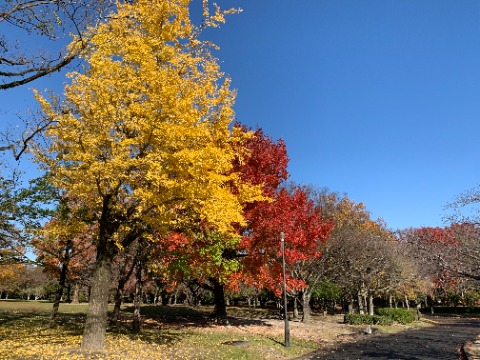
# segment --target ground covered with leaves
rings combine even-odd
[[[228,324],[218,325],[209,315],[211,309],[207,307],[193,308],[178,306],[143,306],[142,330],[140,334],[131,334],[130,329],[132,308],[126,306],[122,312],[122,321],[115,326],[110,327],[106,337],[105,351],[101,353],[81,353],[80,348],[86,309],[86,305],[61,304],[57,328],[48,328],[51,303],[32,302],[0,301],[0,359],[122,359],[163,359],[167,360],[180,359],[292,359],[338,342],[354,341],[363,330],[359,328],[342,324],[342,316],[315,316],[311,324],[306,324],[296,321],[290,321],[291,347],[287,349],[283,346],[284,336],[284,322],[276,318],[271,311],[260,309],[229,308]]]

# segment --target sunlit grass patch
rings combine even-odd
[[[240,326],[217,326],[213,324],[213,319],[209,318],[209,310],[178,307],[146,306],[142,309],[144,326],[140,334],[131,334],[130,329],[131,312],[122,312],[123,321],[117,326],[109,328],[106,336],[104,352],[100,353],[81,353],[80,348],[85,318],[86,306],[61,304],[58,316],[58,325],[54,328],[48,328],[52,304],[29,302],[8,302],[0,301],[0,360],[66,359],[70,360],[85,359],[99,359],[111,360],[148,359],[171,360],[216,359],[222,360],[237,359],[254,360],[267,359],[291,359],[317,349],[317,343],[298,340],[293,335],[291,348],[286,349],[283,344],[283,337],[275,335],[262,335],[250,332],[247,327],[239,333]]]
[[[80,352],[81,334],[75,335],[66,334],[59,329],[49,329],[38,327],[26,327],[2,329],[0,345],[1,352],[0,359],[102,359],[204,359],[240,359],[253,360],[275,358],[291,358],[305,353],[307,349],[314,350],[315,346],[311,344],[306,349],[304,345],[295,344],[288,350],[280,343],[280,339],[274,339],[262,338],[254,335],[241,337],[222,333],[212,333],[196,331],[159,331],[155,333],[148,331],[144,334],[136,335],[108,333],[105,342],[105,351],[99,354],[89,353],[85,354]],[[236,342],[241,342],[245,345],[237,346]]]

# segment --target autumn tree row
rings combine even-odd
[[[317,241],[324,241],[332,225],[323,219],[300,188],[290,192],[277,188],[286,177],[286,153],[282,142],[274,143],[259,130],[255,133],[240,126],[232,126],[235,93],[230,88],[230,81],[220,70],[216,59],[211,53],[211,44],[199,37],[203,28],[224,22],[224,16],[234,11],[211,10],[207,1],[203,2],[203,23],[197,27],[190,21],[189,0],[176,1],[140,1],[118,5],[116,13],[97,26],[81,31],[68,48],[69,55],[80,55],[84,65],[83,71],[69,74],[71,80],[62,97],[47,97],[37,92],[36,97],[42,107],[43,119],[38,122],[42,137],[32,143],[32,154],[45,172],[44,181],[57,190],[57,208],[52,218],[36,235],[34,243],[46,265],[49,257],[61,263],[60,290],[65,283],[68,271],[74,274],[74,255],[86,256],[80,250],[90,251],[95,260],[91,270],[90,304],[81,348],[88,350],[101,350],[106,327],[109,291],[114,265],[127,275],[135,268],[138,287],[142,281],[141,269],[148,269],[170,279],[194,278],[214,289],[217,316],[224,317],[223,292],[229,276],[241,272],[246,281],[272,287],[277,291],[275,265],[278,261],[278,251],[273,246],[280,231],[284,231],[292,244],[287,255],[289,263],[318,252]],[[11,21],[23,21],[14,14],[27,15],[16,7],[11,13],[3,12],[2,17]],[[48,64],[43,68],[32,68],[32,74],[49,72],[54,63]],[[71,4],[65,3],[57,18],[68,15]],[[302,287],[301,278],[294,286]],[[117,284],[121,292],[122,280]],[[264,221],[256,224],[260,216]]]
[[[135,277],[135,331],[140,330],[139,312],[143,283],[147,275],[159,283],[173,286],[185,280],[211,290],[215,300],[215,316],[226,317],[225,289],[247,287],[281,293],[280,231],[286,234],[287,292],[302,303],[304,316],[308,320],[310,301],[320,286],[328,281],[335,283],[346,297],[372,309],[374,296],[404,292],[419,284],[415,269],[402,254],[401,242],[381,222],[371,220],[364,206],[334,194],[316,192],[303,186],[286,186],[288,158],[283,140],[275,141],[259,129],[251,130],[234,121],[234,92],[212,53],[212,44],[201,37],[205,27],[217,27],[233,9],[225,11],[203,0],[203,21],[199,26],[192,23],[190,13],[191,0],[140,0],[117,3],[113,8],[110,1],[96,2],[95,6],[82,1],[46,2],[34,1],[3,5],[0,20],[25,25],[30,29],[51,37],[61,34],[48,24],[69,22],[75,24],[76,36],[59,58],[22,57],[4,45],[0,65],[16,71],[1,71],[4,89],[30,81],[62,67],[79,56],[83,68],[69,74],[71,82],[60,96],[34,92],[43,112],[35,127],[21,139],[18,150],[22,153],[28,147],[45,175],[30,189],[19,193],[20,200],[12,202],[7,195],[0,204],[2,230],[0,262],[24,260],[24,239],[18,231],[18,219],[29,219],[23,226],[43,265],[58,271],[59,283],[54,309],[58,309],[63,288],[68,281],[88,281],[90,286],[89,307],[82,344],[84,350],[101,350],[107,325],[107,307],[113,274],[117,274],[115,299],[118,307],[129,277]],[[29,9],[57,5],[52,16],[36,17]],[[8,182],[2,182],[0,190],[7,194],[12,191]],[[86,8],[93,17],[76,18]],[[47,199],[55,203],[42,208]],[[109,14],[99,21],[98,14]]]

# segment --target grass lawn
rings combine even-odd
[[[86,354],[79,351],[87,306],[86,304],[77,305],[61,304],[59,309],[58,326],[53,329],[47,328],[52,304],[47,302],[0,300],[0,359],[118,359],[251,359],[291,359],[319,348],[318,340],[299,337],[292,330],[291,347],[287,349],[283,345],[282,321],[270,319],[260,311],[228,310],[234,316],[230,318],[230,325],[216,325],[208,315],[211,309],[207,308],[195,309],[177,306],[146,306],[142,308],[143,316],[143,331],[137,335],[130,334],[129,330],[132,308],[124,307],[122,313],[122,322],[116,328],[108,328],[105,350],[102,354]]]

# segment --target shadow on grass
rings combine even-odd
[[[166,345],[180,341],[191,334],[188,330],[192,330],[218,326],[214,317],[211,316],[212,308],[208,307],[194,308],[186,306],[174,306],[146,305],[141,307],[142,321],[142,331],[138,334],[132,333],[131,330],[134,306],[122,307],[121,320],[108,326],[107,331],[112,336],[125,336],[131,339],[162,345]],[[46,304],[24,303],[19,306],[12,307],[0,306],[0,322],[2,329],[6,330],[5,335],[10,336],[6,333],[14,334],[16,329],[20,328],[27,332],[31,331],[42,336],[48,336],[57,333],[78,336],[82,335],[86,318],[86,314],[84,310],[74,313],[60,311],[57,316],[57,326],[53,329],[49,328],[51,312],[51,307]],[[229,309],[228,324],[232,326],[248,326],[252,325],[270,327],[267,321],[268,317],[260,312],[254,313],[239,308]]]
[[[2,311],[0,314],[0,323],[2,324],[2,328],[12,327],[17,328],[28,328],[37,329],[42,328],[49,329],[50,315],[51,314],[42,312],[16,312]],[[73,335],[80,335],[83,331],[83,326],[86,316],[85,314],[65,314],[59,313],[57,316],[57,327],[61,327],[63,332]]]
[[[217,321],[211,313],[211,309],[207,308],[195,308],[184,306],[172,306],[150,305],[146,305],[141,307],[141,313],[148,327],[148,319],[165,324],[178,326],[183,328],[194,327],[209,327],[218,325]],[[232,315],[225,318],[230,326],[244,326],[253,325],[271,327],[266,321],[268,317],[260,318],[255,318],[250,315],[240,311],[228,309]],[[129,313],[133,313],[135,307],[129,306],[123,309],[123,312]]]

